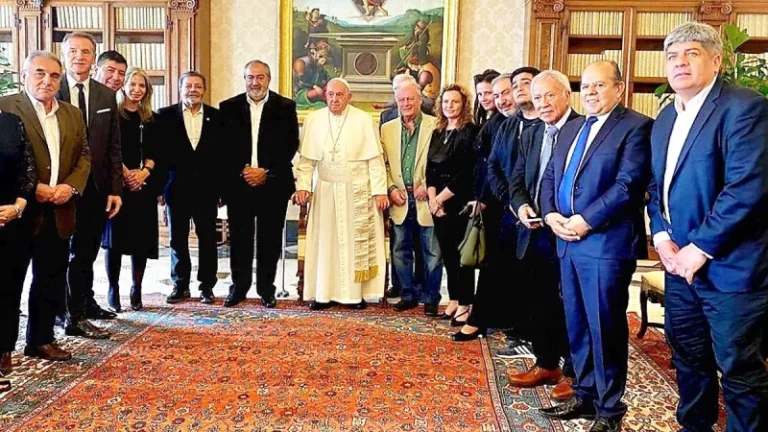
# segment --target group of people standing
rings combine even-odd
[[[199,243],[198,279],[201,303],[214,304],[213,288],[217,282],[216,220],[219,206],[227,205],[232,235],[231,266],[234,280],[223,306],[231,307],[243,301],[253,280],[254,234],[258,234],[256,284],[263,304],[270,309],[276,306],[274,280],[281,247],[286,208],[295,187],[291,163],[299,143],[298,121],[294,102],[268,90],[271,76],[268,64],[257,60],[247,63],[243,73],[246,92],[220,104],[221,111],[202,102],[207,88],[206,76],[194,71],[183,73],[178,83],[180,103],[152,111],[152,80],[145,70],[129,66],[120,52],[108,51],[95,58],[96,42],[87,33],[70,33],[61,44],[63,61],[48,51],[33,51],[25,60],[21,72],[22,92],[0,98],[0,269],[0,374],[13,372],[12,356],[19,333],[21,295],[30,261],[33,267],[24,355],[63,362],[73,356],[54,341],[54,325],[61,325],[68,336],[107,339],[112,333],[91,323],[95,319],[114,319],[122,310],[119,284],[123,255],[131,256],[132,282],[129,298],[132,310],[142,310],[142,284],[148,259],[159,258],[158,203],[167,207],[170,232],[173,290],[166,302],[175,304],[189,297],[192,267],[188,239],[192,220]],[[96,303],[93,290],[95,262],[100,248],[104,249],[109,288],[106,310]]]
[[[410,310],[423,303],[426,316],[437,316],[441,264],[445,267],[450,301],[441,317],[462,328],[451,336],[455,342],[482,337],[488,328],[506,329],[512,345],[527,339],[537,360],[531,369],[507,374],[511,387],[553,386],[551,397],[564,403],[540,411],[545,416],[562,420],[592,419],[591,432],[618,431],[628,406],[622,402],[627,380],[629,287],[638,259],[647,255],[644,210],[649,212],[653,241],[666,271],[666,336],[672,349],[680,393],[677,419],[686,431],[711,431],[718,415],[718,386],[721,382],[728,412],[728,431],[754,431],[768,428],[768,379],[764,341],[768,303],[768,100],[756,93],[731,86],[719,77],[723,46],[717,31],[705,24],[687,23],[675,29],[665,40],[668,81],[676,94],[674,103],[662,110],[656,121],[623,106],[625,83],[617,63],[597,60],[583,71],[579,88],[584,115],[570,107],[571,83],[562,72],[524,67],[504,75],[491,70],[475,76],[476,101],[473,118],[469,94],[460,85],[446,85],[435,103],[434,116],[423,112],[419,86],[407,76],[393,81],[399,116],[382,124],[381,137],[393,226],[393,293],[401,296],[394,310]],[[486,260],[475,280],[475,268],[460,265],[459,247],[471,217],[481,214],[486,236]]]
[[[257,239],[256,289],[265,307],[276,307],[274,282],[287,204],[310,205],[305,250],[305,297],[314,311],[342,304],[357,310],[383,294],[386,256],[383,213],[391,211],[393,281],[400,298],[394,310],[406,311],[424,304],[424,313],[461,328],[451,336],[457,343],[483,337],[489,328],[506,329],[510,341],[529,340],[537,362],[529,370],[509,373],[509,385],[528,388],[553,383],[552,397],[563,403],[540,411],[551,419],[594,419],[590,431],[618,431],[627,408],[623,402],[628,364],[627,292],[638,259],[646,252],[644,208],[650,216],[653,241],[666,270],[666,336],[671,345],[680,393],[678,420],[687,431],[711,430],[718,413],[718,383],[722,383],[731,431],[754,431],[768,428],[768,379],[761,350],[768,298],[768,101],[757,94],[725,84],[719,74],[723,45],[715,29],[704,24],[688,23],[677,28],[664,40],[669,84],[677,96],[655,121],[623,106],[625,84],[618,64],[601,59],[582,72],[580,90],[584,116],[570,107],[570,79],[558,71],[522,67],[507,75],[489,70],[475,77],[476,103],[460,84],[445,85],[430,110],[415,79],[406,73],[394,78],[394,106],[383,114],[379,131],[370,115],[350,105],[353,90],[343,78],[330,79],[325,90],[326,106],[306,118],[300,138],[295,103],[269,90],[270,66],[257,60],[244,67],[245,93],[221,103],[219,110],[202,103],[207,79],[196,71],[183,74],[179,83],[180,103],[152,112],[150,77],[113,51],[100,56],[96,79],[89,78],[96,43],[86,34],[70,34],[63,43],[64,67],[50,52],[32,52],[22,70],[24,92],[0,99],[0,165],[1,373],[10,373],[18,329],[21,288],[30,259],[33,266],[25,355],[64,361],[72,356],[53,342],[53,325],[58,315],[69,336],[110,337],[87,319],[109,318],[121,310],[118,282],[122,254],[133,257],[132,309],[141,310],[141,283],[147,259],[157,258],[157,199],[168,205],[174,288],[167,301],[172,304],[191,297],[188,233],[193,220],[199,242],[200,301],[213,304],[217,269],[215,231],[217,206],[227,205],[232,237],[232,286],[223,306],[232,307],[244,300],[253,278],[254,234]],[[474,267],[461,265],[460,247],[470,218],[482,217],[486,238],[485,260],[476,279]],[[107,249],[110,313],[93,301],[93,264],[100,246]],[[441,315],[438,308],[443,268],[447,276],[449,303]],[[291,161],[299,150],[295,172]]]

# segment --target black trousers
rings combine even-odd
[[[517,297],[517,292],[521,287],[518,270],[519,264],[515,254],[516,248],[516,234],[515,219],[507,209],[506,216],[499,207],[489,205],[483,215],[486,239],[486,259],[485,266],[480,270],[477,283],[477,288],[471,313],[468,319],[468,324],[472,326],[485,329],[489,328],[504,329],[514,328],[519,331],[524,327],[523,318],[527,316],[522,310],[515,310],[515,301]]]
[[[460,257],[458,248],[463,238],[468,220],[466,215],[459,216],[457,208],[442,217],[433,217],[435,230],[440,248],[447,277],[448,292],[451,301],[457,301],[462,306],[469,306],[473,303],[475,282],[474,275],[474,268],[460,266]]]
[[[55,316],[64,308],[67,288],[67,283],[66,279],[69,254],[70,238],[60,238],[57,229],[53,210],[50,206],[44,212],[43,222],[38,232],[28,244],[22,267],[26,270],[31,260],[33,276],[30,290],[28,306],[28,322],[26,338],[27,345],[38,346],[52,343],[54,339]],[[15,310],[18,314],[18,305]]]
[[[82,197],[77,201],[76,228],[71,240],[69,265],[67,275],[66,316],[62,316],[68,323],[76,322],[84,317],[87,306],[96,304],[93,291],[94,271],[94,263],[98,255],[102,239],[102,235],[107,218],[106,208],[107,196],[98,192],[91,175]]]
[[[239,295],[245,296],[250,288],[253,280],[254,235],[256,239],[256,286],[258,295],[262,298],[273,298],[276,290],[274,283],[277,270],[277,264],[280,258],[283,244],[283,234],[288,200],[275,199],[270,202],[252,203],[246,202],[228,203],[228,218],[231,236],[231,256],[230,261],[234,291]]]
[[[12,352],[18,339],[19,329],[21,297],[28,264],[27,256],[29,244],[31,239],[31,227],[27,220],[18,220],[10,223],[0,229],[0,352]]]
[[[216,234],[217,202],[213,200],[203,200],[193,201],[194,199],[187,200],[174,199],[172,202],[167,200],[167,205],[170,234],[171,258],[171,276],[175,286],[185,289],[189,288],[192,267],[189,246],[190,219],[194,221],[198,243],[199,263],[197,277],[202,289],[214,288],[217,280],[217,253]]]
[[[559,262],[554,252],[554,241],[552,234],[545,228],[540,228],[531,232],[531,239],[525,255],[520,264],[519,269],[522,276],[524,291],[522,304],[530,311],[531,321],[528,330],[531,338],[532,350],[537,359],[535,364],[542,368],[550,370],[558,368],[561,356],[567,362],[564,371],[567,376],[573,376],[568,339],[565,320],[565,313],[560,288],[561,278]]]

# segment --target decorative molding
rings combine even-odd
[[[733,11],[732,0],[702,0],[699,10],[699,20],[712,24],[722,24],[729,21],[730,15]]]
[[[15,2],[18,7],[23,11],[41,11],[43,4],[43,0],[16,0]]]
[[[192,12],[196,11],[199,5],[199,0],[171,0],[167,3],[169,4],[169,8],[179,12]]]
[[[536,18],[559,18],[564,9],[564,0],[533,0],[533,12]]]

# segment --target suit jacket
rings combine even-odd
[[[537,214],[541,216],[539,203],[534,203],[534,199],[540,162],[540,156],[546,123],[542,122],[534,127],[527,128],[523,133],[513,171],[508,180],[510,197],[510,202],[516,214],[521,205],[527,204],[537,210]],[[531,231],[522,227],[518,232],[517,256],[521,259],[525,256],[531,237]],[[572,109],[567,120],[569,122],[582,116]],[[553,236],[549,227],[545,226],[535,231],[541,231],[547,235]],[[559,133],[555,148],[559,147],[560,139]]]
[[[503,205],[506,210],[511,205],[508,179],[512,174],[519,149],[520,141],[522,136],[519,132],[522,114],[518,114],[510,118],[505,119],[495,137],[491,152],[488,159],[487,176],[489,190]],[[540,123],[540,120],[536,119],[533,123],[533,125]]]
[[[401,116],[383,125],[381,132],[381,140],[384,151],[385,162],[387,169],[387,188],[394,186],[401,190],[406,190],[402,174],[402,144],[401,140],[402,124]],[[426,164],[431,135],[437,124],[437,119],[432,116],[422,114],[422,118],[418,136],[413,181],[414,187],[421,185],[426,186]],[[427,201],[416,201],[417,219],[420,226],[429,227],[433,226],[433,222]],[[402,206],[392,206],[389,213],[396,225],[401,225],[407,216],[408,206],[406,195],[406,204]]]
[[[197,148],[193,148],[187,133],[183,116],[183,105],[179,103],[160,109],[156,117],[156,127],[159,135],[163,154],[162,158],[167,165],[168,179],[164,189],[165,200],[169,204],[217,203],[220,197],[220,190],[224,185],[222,177],[222,151],[220,143],[226,139],[221,123],[219,111],[208,105],[203,104],[203,124]]]
[[[59,102],[59,109],[56,115],[59,124],[60,140],[59,172],[56,184],[67,184],[75,188],[81,193],[85,193],[86,183],[90,172],[91,158],[81,113],[78,109],[64,102]],[[10,112],[19,116],[24,123],[36,159],[38,182],[50,185],[51,174],[50,156],[43,129],[27,93],[23,91],[17,94],[0,98],[0,110]],[[76,208],[74,198],[66,203],[55,207],[54,211],[58,233],[61,238],[69,238],[73,233],[75,228]],[[27,211],[33,223],[33,232],[37,233],[42,222],[44,206],[32,200]]]
[[[651,138],[653,179],[649,191],[651,198],[648,208],[652,234],[667,231],[674,242],[681,248],[692,243],[712,257],[695,275],[696,279],[711,283],[716,289],[725,292],[742,292],[768,288],[768,100],[755,92],[725,84],[718,78],[703,104],[686,139],[672,177],[669,193],[671,225],[663,216],[663,186],[669,140],[677,115],[674,106],[667,106],[659,115],[654,125]]]
[[[97,81],[90,78],[88,100],[88,125],[87,132],[88,142],[91,154],[91,170],[98,193],[109,195],[120,195],[123,187],[121,136],[119,126],[119,116],[117,109],[115,92]],[[66,74],[62,79],[60,90],[56,97],[60,100],[71,103],[71,96]]]
[[[250,187],[241,176],[244,167],[251,164],[253,143],[252,139],[250,106],[244,93],[219,103],[222,120],[226,127],[228,149],[223,150],[225,167],[226,187],[223,192],[225,202],[233,200],[251,202],[258,198],[283,200],[287,201],[295,191],[295,184],[292,161],[298,149],[299,141],[299,129],[295,102],[271,91],[263,108],[258,137],[258,161],[259,167],[269,170],[265,184],[257,187]]]
[[[568,216],[579,213],[592,229],[586,237],[576,243],[557,239],[558,255],[562,258],[569,247],[572,253],[590,257],[612,259],[636,259],[642,256],[645,249],[644,196],[650,176],[650,136],[653,120],[618,104],[609,115],[585,153],[575,179],[572,209],[561,209],[557,201],[558,191],[565,171],[567,156],[585,122],[583,117],[567,123],[560,132],[552,158],[543,178],[541,188],[541,216],[556,212]]]

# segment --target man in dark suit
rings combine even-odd
[[[31,223],[32,240],[18,245],[18,252],[23,255],[25,269],[32,261],[33,275],[30,293],[25,355],[51,360],[67,361],[72,355],[54,344],[54,328],[56,315],[63,306],[66,289],[66,274],[70,238],[75,230],[75,198],[88,190],[86,184],[90,170],[90,158],[85,127],[80,111],[67,103],[57,101],[55,97],[62,80],[62,63],[53,53],[33,50],[25,60],[21,74],[25,90],[18,94],[0,98],[0,109],[18,115],[24,123],[36,160],[38,181],[35,202],[30,204],[21,223]],[[20,308],[17,303],[11,308],[15,313]]]
[[[768,431],[768,376],[760,351],[768,302],[768,99],[754,92],[726,84],[717,76],[721,63],[722,43],[718,32],[706,24],[687,23],[673,30],[664,41],[667,64],[667,78],[676,95],[674,102],[659,114],[652,131],[652,169],[651,200],[648,207],[654,243],[667,272],[665,279],[665,333],[672,350],[680,396],[676,420],[688,431],[710,431],[718,418],[718,370],[727,409],[728,431]]]
[[[645,248],[644,196],[650,173],[650,134],[653,123],[651,119],[621,105],[624,85],[618,64],[611,61],[602,60],[589,65],[583,72],[581,83],[581,98],[587,116],[566,124],[560,132],[558,144],[542,181],[541,192],[541,214],[556,236],[570,349],[576,375],[575,396],[562,405],[541,410],[545,415],[562,419],[598,416],[590,431],[618,431],[627,407],[621,400],[625,390],[628,361],[628,328],[626,314],[629,299],[628,290],[639,253]]]
[[[224,150],[226,186],[223,199],[227,206],[231,237],[231,265],[233,285],[223,306],[230,307],[243,301],[252,283],[254,247],[254,233],[256,237],[257,274],[256,281],[257,291],[265,307],[272,308],[276,306],[274,281],[282,247],[283,232],[288,201],[295,190],[292,161],[298,149],[299,139],[298,123],[295,102],[269,90],[271,71],[267,64],[258,60],[247,63],[244,69],[246,92],[220,103],[221,116],[226,125],[229,149]]]
[[[532,99],[542,122],[525,130],[523,134],[512,174],[508,181],[511,209],[524,225],[518,232],[517,256],[521,261],[521,302],[531,315],[530,337],[533,351],[537,359],[535,365],[527,371],[508,375],[512,386],[529,387],[558,383],[552,393],[553,399],[562,400],[570,398],[573,393],[570,383],[573,373],[570,359],[563,306],[560,296],[560,271],[555,249],[555,238],[551,230],[541,223],[541,219],[530,220],[540,214],[540,187],[545,169],[559,140],[559,133],[567,122],[582,117],[570,108],[570,84],[568,78],[558,71],[548,70],[540,73],[533,80],[531,86]],[[566,359],[563,371],[559,365],[561,357]]]
[[[175,287],[167,299],[167,303],[177,303],[191,297],[190,288],[191,263],[189,244],[190,219],[193,220],[198,240],[199,264],[197,275],[201,302],[211,304],[215,302],[213,289],[217,281],[217,259],[216,229],[217,207],[220,199],[222,150],[221,145],[224,135],[218,110],[203,103],[203,97],[207,88],[206,78],[198,72],[190,71],[181,75],[179,82],[180,103],[160,109],[157,116],[158,125],[166,150],[166,158],[169,170],[169,177],[164,192],[164,199],[167,206],[170,228],[171,262],[171,274]]]
[[[87,191],[77,203],[77,225],[72,240],[68,273],[68,286],[66,312],[62,318],[67,335],[94,338],[108,338],[110,333],[91,324],[87,319],[113,319],[116,315],[99,307],[94,298],[93,284],[94,276],[93,266],[100,248],[103,229],[107,219],[116,215],[122,205],[121,196],[123,182],[122,161],[118,114],[114,92],[97,81],[90,78],[90,72],[95,60],[96,43],[91,35],[84,33],[71,33],[64,38],[62,49],[66,70],[57,99],[67,102],[80,109],[86,126],[91,156],[91,174],[88,180]]]

